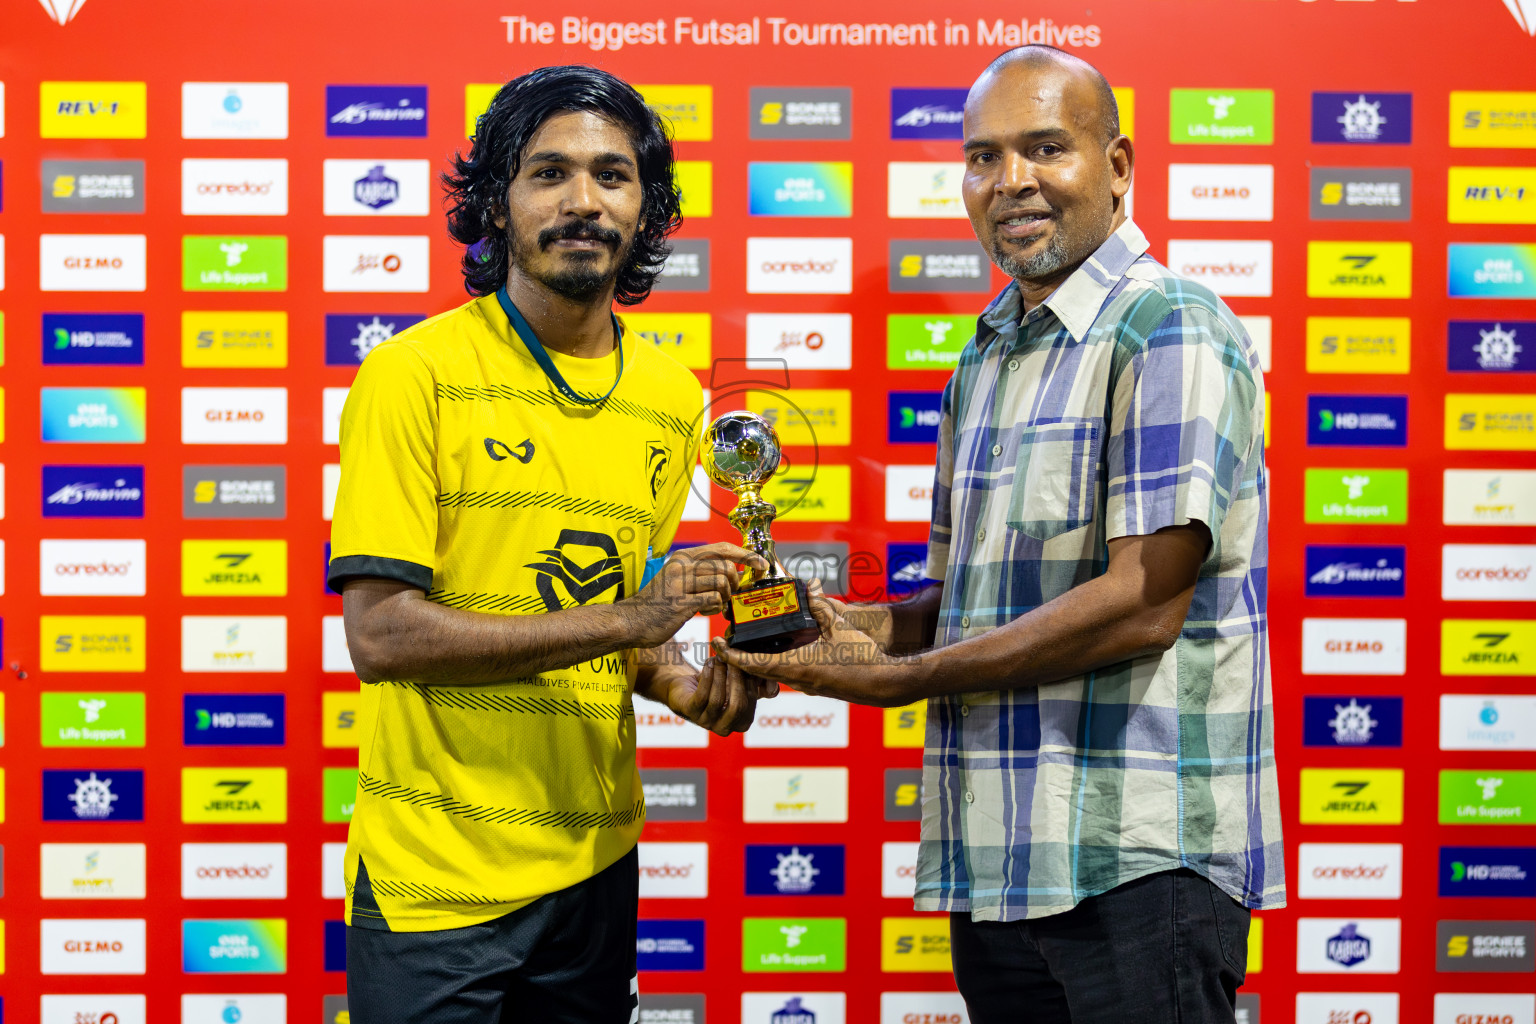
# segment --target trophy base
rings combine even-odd
[[[725,640],[730,647],[750,653],[778,653],[807,645],[820,638],[820,627],[809,611],[805,583],[797,579],[760,581],[734,594],[725,615],[730,622],[725,632]]]

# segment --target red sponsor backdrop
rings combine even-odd
[[[1444,367],[1447,319],[1521,317],[1520,302],[1446,299],[1446,243],[1528,241],[1529,228],[1447,224],[1445,168],[1454,163],[1519,166],[1522,150],[1451,150],[1447,135],[1450,90],[1532,88],[1536,45],[1498,0],[1105,0],[1092,4],[813,4],[791,0],[730,11],[733,23],[760,17],[762,38],[746,45],[633,43],[618,50],[560,43],[565,15],[597,21],[719,17],[707,6],[592,3],[544,7],[378,3],[218,5],[89,0],[64,27],[32,0],[6,0],[3,60],[4,361],[6,506],[4,825],[4,1009],[9,1021],[34,1021],[40,992],[147,992],[150,1020],[177,1020],[180,993],[287,992],[290,1020],[313,1021],[345,977],[322,970],[322,928],[342,907],[320,897],[321,842],[344,840],[345,825],[321,823],[320,770],[354,763],[353,751],[321,748],[321,693],[357,685],[321,669],[321,616],[340,614],[340,598],[322,595],[322,465],[338,457],[321,439],[321,388],[347,386],[352,370],[324,365],[325,312],[432,313],[463,301],[456,259],[437,215],[376,221],[322,215],[322,160],[428,158],[437,170],[462,141],[466,84],[502,80],[544,63],[594,62],[633,82],[713,86],[712,138],[678,143],[680,158],[713,162],[713,212],[687,222],[680,237],[712,242],[711,291],[655,294],[643,311],[711,313],[714,357],[743,356],[747,312],[849,312],[853,318],[852,370],[792,372],[792,386],[851,389],[851,444],[821,450],[821,463],[852,466],[852,511],[848,522],[781,524],[781,539],[840,541],[883,558],[887,541],[925,541],[925,524],[885,522],[884,465],[931,462],[932,447],[887,444],[886,392],[942,388],[945,372],[886,367],[887,313],[976,313],[981,295],[889,294],[885,280],[889,238],[969,239],[963,220],[888,220],[883,204],[888,161],[958,160],[958,143],[891,139],[892,87],[966,87],[1000,47],[979,41],[978,22],[1097,26],[1098,45],[1074,48],[1135,94],[1136,217],[1161,258],[1168,238],[1273,240],[1273,297],[1231,299],[1236,312],[1273,318],[1271,631],[1286,842],[1403,842],[1406,883],[1402,901],[1300,902],[1264,915],[1263,968],[1249,979],[1269,1022],[1291,1019],[1296,991],[1400,991],[1403,1021],[1429,1022],[1433,992],[1529,990],[1529,975],[1435,974],[1435,921],[1446,918],[1518,918],[1529,913],[1519,900],[1442,900],[1435,895],[1438,845],[1529,843],[1519,826],[1473,829],[1435,823],[1439,768],[1536,768],[1531,755],[1439,752],[1438,692],[1520,692],[1518,678],[1452,683],[1436,676],[1440,618],[1520,618],[1520,605],[1442,606],[1436,586],[1441,542],[1522,543],[1529,530],[1441,525],[1442,468],[1530,466],[1529,454],[1442,450],[1442,394],[1524,390],[1523,375],[1453,380]],[[848,749],[762,750],[715,738],[707,750],[642,750],[644,767],[707,767],[711,781],[707,823],[650,825],[646,839],[711,843],[709,899],[645,901],[642,918],[705,918],[707,973],[647,973],[643,991],[705,993],[710,1021],[735,1021],[742,991],[846,991],[848,1021],[877,1020],[880,992],[951,989],[948,975],[881,973],[881,918],[912,915],[908,902],[880,897],[880,843],[916,839],[917,825],[883,820],[882,770],[918,765],[917,751],[883,747],[881,713],[858,708]],[[142,294],[39,293],[37,236],[71,231],[148,235],[148,286]],[[39,614],[134,614],[148,616],[148,671],[104,676],[38,672]],[[147,538],[147,597],[36,597],[38,540],[47,537]],[[356,296],[321,291],[324,234],[422,234],[432,238],[429,294]],[[189,157],[287,158],[291,198],[288,217],[185,217],[178,202],[181,159]],[[1308,377],[1303,354],[1307,315],[1411,316],[1412,376]],[[286,598],[194,598],[181,595],[178,548],[182,538],[286,538],[290,581]],[[291,408],[285,447],[180,445],[181,386],[286,386]],[[189,614],[288,616],[288,672],[280,675],[191,675],[180,672],[180,617]],[[38,966],[39,918],[146,917],[150,969],[145,977],[42,976]],[[1407,617],[1408,675],[1357,679],[1300,675],[1303,616]],[[179,898],[179,845],[191,841],[288,843],[288,899],[190,903]],[[40,842],[147,842],[148,900],[71,903],[39,899]],[[753,765],[851,765],[848,823],[781,826],[742,823],[741,768]],[[1166,200],[1170,162],[1273,164],[1276,190],[1272,223],[1169,223]],[[287,310],[291,349],[284,369],[183,369],[180,316],[184,309]],[[38,137],[39,86],[54,79],[147,82],[148,127],[145,139],[61,140]],[[1403,767],[1408,805],[1403,826],[1302,826],[1295,815],[1300,767]],[[180,769],[187,765],[286,766],[289,813],[286,824],[199,826],[180,821]],[[43,445],[37,427],[42,386],[143,386],[149,393],[146,445]],[[77,751],[39,746],[39,691],[139,690],[149,695],[146,748]],[[1303,469],[1309,466],[1407,467],[1410,477],[1407,526],[1302,526]],[[747,236],[851,236],[855,280],[851,295],[747,295]],[[288,82],[290,134],[283,140],[182,140],[181,82]],[[1361,977],[1296,975],[1296,917],[1402,917],[1402,973]],[[1308,239],[1413,242],[1412,299],[1307,299]],[[193,917],[286,918],[289,968],[282,976],[183,975],[179,922]],[[183,234],[287,235],[288,290],[268,293],[183,292],[180,277]],[[180,506],[184,463],[286,463],[289,511],[285,520],[185,521]],[[847,972],[819,975],[742,973],[740,919],[753,916],[846,917]],[[1411,166],[1416,193],[1410,222],[1321,224],[1308,218],[1308,165]],[[852,219],[748,217],[747,161],[852,161]],[[44,463],[142,463],[147,496],[144,520],[43,520],[38,469]],[[1170,88],[1274,90],[1273,146],[1174,146],[1168,141]],[[39,770],[83,765],[145,769],[144,824],[42,824]],[[184,748],[179,733],[183,692],[286,692],[287,745],[275,748]],[[41,366],[38,331],[43,311],[142,311],[148,339],[143,367]],[[132,159],[146,162],[146,214],[41,214],[39,166],[43,159]],[[1303,693],[1395,694],[1406,698],[1403,749],[1354,751],[1301,748]],[[1407,599],[1304,600],[1305,543],[1407,544]],[[1408,448],[1307,449],[1308,392],[1409,394]],[[846,897],[745,897],[742,847],[749,842],[846,843]],[[847,141],[749,141],[749,87],[851,87],[853,132]],[[427,138],[327,138],[326,84],[425,84],[429,109]],[[1412,145],[1316,145],[1310,139],[1312,90],[1413,93]],[[806,46],[772,41],[770,20],[933,24],[934,45]],[[550,44],[508,42],[506,15],[556,23]],[[688,539],[728,535],[719,517],[682,528]],[[967,26],[969,43],[945,43],[946,23]]]

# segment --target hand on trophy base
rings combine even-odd
[[[779,653],[808,645],[821,637],[820,627],[810,612],[805,583],[797,578],[763,580],[743,587],[733,595],[724,615],[730,622],[725,632],[726,642],[733,648],[752,653]]]

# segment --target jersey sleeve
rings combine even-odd
[[[438,525],[437,416],[433,375],[420,356],[409,347],[399,343],[379,346],[364,361],[351,388],[342,413],[340,433],[341,472],[332,526],[332,544],[327,585],[338,592],[349,579],[369,577],[392,579],[429,591],[433,580]]]

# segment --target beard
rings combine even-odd
[[[587,302],[593,300],[614,284],[620,272],[629,262],[636,240],[633,236],[627,240],[616,230],[574,220],[562,226],[541,231],[531,245],[524,237],[508,231],[512,262],[527,275],[562,297],[575,302]],[[549,270],[536,265],[535,258],[554,242],[565,239],[592,239],[606,244],[615,255],[606,273],[597,268],[601,253],[594,251],[567,252],[560,257],[557,269]]]
[[[1073,262],[1074,257],[1068,240],[1064,238],[1058,228],[1044,249],[1022,259],[1005,250],[1002,241],[994,240],[991,251],[992,261],[1006,274],[1013,279],[1030,280],[1052,276]]]

